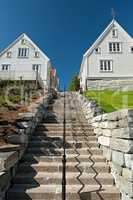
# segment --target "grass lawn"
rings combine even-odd
[[[117,91],[119,90],[114,91],[110,90],[104,90],[102,91],[87,91],[85,92],[85,96],[89,98],[91,100],[96,100],[99,105],[101,106],[105,113],[106,112],[111,112],[115,111],[119,109],[128,108],[133,108],[133,91]]]

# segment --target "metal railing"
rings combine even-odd
[[[63,152],[62,167],[62,200],[66,200],[66,105],[65,92],[65,88],[64,90],[64,114],[63,119],[64,117],[63,122]]]

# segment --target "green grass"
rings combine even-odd
[[[118,91],[108,90],[105,90],[101,91],[87,91],[85,92],[85,96],[89,98],[91,100],[96,100],[97,103],[101,106],[105,113],[106,112],[112,112],[120,109],[127,108],[133,108],[133,91]]]

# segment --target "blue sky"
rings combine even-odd
[[[17,37],[24,32],[28,34],[31,38],[48,56],[52,60],[53,66],[57,68],[57,71],[60,78],[62,87],[65,85],[67,86],[74,75],[79,72],[80,65],[82,58],[83,54],[95,40],[112,19],[111,14],[111,9],[112,7],[116,10],[117,14],[117,19],[122,26],[133,36],[133,1],[131,0],[0,0],[0,51],[4,48]]]

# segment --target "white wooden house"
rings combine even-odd
[[[20,79],[28,81],[37,80],[39,84],[42,88],[49,89],[50,85],[50,73],[51,69],[52,69],[50,60],[39,48],[24,32],[22,35],[21,35],[12,43],[5,49],[0,53],[0,80],[20,80]]]
[[[128,81],[131,80],[133,86],[133,39],[121,26],[114,18],[104,31],[94,43],[87,51],[83,56],[83,59],[81,64],[79,76],[80,80],[80,86],[85,90],[89,88],[98,89],[98,88],[100,84],[101,88],[107,88],[112,86],[110,85],[115,85],[119,83],[123,84],[128,84]]]

